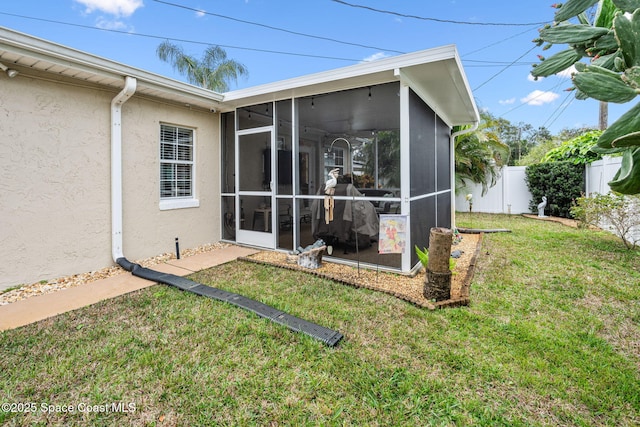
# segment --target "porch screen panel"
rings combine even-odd
[[[451,193],[442,193],[437,196],[437,226],[440,227],[451,228]]]
[[[238,129],[241,130],[273,125],[273,103],[269,102],[267,103],[237,108]]]
[[[223,134],[222,141],[222,164],[221,177],[222,193],[235,193],[235,187],[235,114],[232,112],[228,113],[223,113],[221,116],[221,126]]]
[[[416,245],[421,248],[428,248],[429,234],[431,228],[436,226],[436,197],[432,196],[412,201],[410,205],[411,213],[411,219],[410,223],[412,243],[412,249]],[[411,249],[411,265],[415,265],[418,261],[415,251]]]
[[[275,126],[276,134],[276,145],[275,149],[277,150],[276,162],[277,195],[293,195],[293,150],[292,127],[291,123],[292,117],[292,103],[290,99],[276,102],[276,120],[277,126]]]
[[[451,166],[450,139],[450,128],[438,117],[436,121],[436,139],[437,161],[437,190],[440,191],[451,189],[451,174],[450,176]]]
[[[235,203],[235,197],[222,197],[222,239],[228,240],[235,241],[236,237],[236,226]],[[245,218],[241,217],[241,221]]]
[[[410,167],[410,193],[411,197],[432,193],[436,191],[436,114],[412,91],[410,91],[409,104],[410,132],[410,150],[411,154]]]

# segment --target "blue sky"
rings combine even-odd
[[[580,101],[564,90],[571,86],[569,78],[555,76],[535,82],[529,76],[531,64],[538,61],[537,54],[548,56],[554,51],[543,51],[532,43],[542,23],[551,21],[553,16],[552,0],[517,1],[511,0],[447,0],[436,2],[421,0],[382,1],[376,0],[23,0],[0,2],[0,25],[9,28],[128,65],[180,80],[185,80],[157,58],[155,48],[167,37],[198,58],[208,43],[224,47],[230,57],[244,64],[249,69],[249,76],[238,81],[232,88],[243,88],[355,64],[359,62],[451,44],[456,45],[479,109],[485,109],[516,124],[522,122],[535,126],[547,126],[554,134],[562,129],[598,125],[598,103],[592,100]],[[629,106],[610,105],[609,124],[621,115]],[[384,14],[369,8],[393,12]]]

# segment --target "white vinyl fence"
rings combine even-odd
[[[457,194],[455,201],[455,207],[456,211],[469,211],[469,204],[465,198],[466,194],[472,194],[473,212],[516,214],[529,213],[530,211],[528,205],[532,197],[525,180],[525,166],[513,166],[503,168],[501,177],[494,187],[489,188],[486,194],[482,197],[482,186],[478,184],[471,184]]]
[[[606,157],[601,160],[596,161],[585,167],[585,179],[586,189],[585,193],[588,195],[595,193],[605,194],[609,193],[610,189],[607,183],[612,180],[614,176],[620,167],[622,158],[618,157],[613,158],[609,157]]]
[[[530,211],[529,206],[532,197],[525,180],[525,166],[511,166],[503,168],[501,177],[495,186],[491,187],[486,194],[482,197],[482,186],[478,184],[471,184],[456,195],[455,204],[456,211],[469,211],[469,204],[464,197],[468,194],[472,194],[473,212],[517,214],[528,213],[536,213]],[[613,158],[607,157],[586,166],[585,171],[586,194],[596,193],[607,194],[610,190],[607,184],[613,177],[619,168],[621,161],[620,157]]]
[[[525,167],[504,167],[501,177],[494,187],[489,188],[488,192],[482,197],[482,185],[473,184],[462,190],[456,195],[455,204],[455,211],[469,211],[469,204],[465,198],[466,194],[472,194],[473,212],[514,214],[530,213],[537,214],[537,212],[531,212],[529,206],[532,196],[528,189],[525,178]],[[621,165],[621,157],[606,157],[585,167],[585,194],[589,195],[595,193],[606,194],[610,192],[608,182],[612,180]],[[640,242],[640,227],[633,229],[631,239]],[[606,230],[613,231],[611,224],[601,223],[600,227]],[[538,200],[536,204],[542,201]]]

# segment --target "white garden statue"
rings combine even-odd
[[[324,201],[325,215],[325,221],[327,225],[333,220],[334,202],[333,197],[335,193],[335,188],[337,184],[337,180],[339,173],[339,169],[335,169],[331,170],[328,174],[329,179],[325,182],[325,197]]]
[[[543,217],[547,216],[544,214],[545,207],[547,206],[547,200],[546,196],[543,196],[542,198],[542,202],[538,204],[537,209],[538,207],[538,217]]]

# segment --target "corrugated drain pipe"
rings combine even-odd
[[[134,77],[126,76],[124,88],[113,99],[111,103],[111,187],[112,209],[112,257],[117,264],[134,275],[155,282],[173,286],[179,289],[225,302],[247,310],[297,332],[301,332],[321,341],[327,345],[333,347],[344,337],[341,333],[299,318],[262,303],[237,294],[207,286],[176,275],[162,273],[128,261],[123,254],[123,208],[122,185],[122,135],[121,108],[123,104],[129,100],[136,90],[137,81]]]

